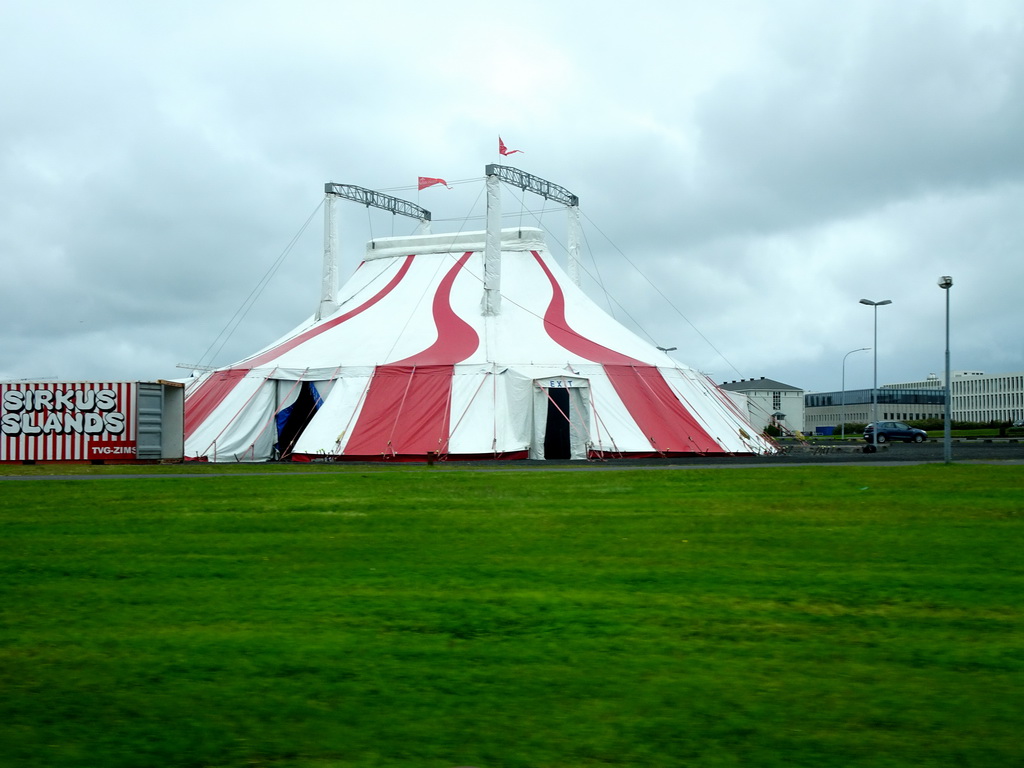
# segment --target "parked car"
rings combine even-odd
[[[891,440],[901,440],[905,442],[923,442],[927,437],[927,431],[911,427],[903,422],[893,421],[883,421],[878,423],[877,443],[881,444]],[[875,442],[874,438],[875,424],[871,423],[865,427],[864,438],[868,443]]]

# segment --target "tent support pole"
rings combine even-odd
[[[338,309],[337,296],[337,278],[338,274],[337,255],[337,226],[335,212],[335,195],[328,192],[325,196],[324,209],[324,248],[320,302],[314,318],[319,320],[332,314]]]
[[[488,173],[486,180],[487,207],[486,220],[486,231],[484,255],[484,292],[482,304],[483,316],[495,316],[501,313],[500,279],[501,275],[501,207],[499,177],[493,173]]]
[[[362,187],[351,185],[329,182],[324,185],[325,195],[324,209],[325,213],[323,273],[320,304],[315,315],[317,321],[338,311],[338,264],[336,200],[341,198],[361,203],[367,206],[418,219],[418,234],[429,234],[431,217],[430,212],[413,203]]]
[[[581,230],[580,221],[580,213],[578,205],[571,205],[567,207],[568,215],[568,276],[575,285],[580,286],[581,282],[580,235]]]

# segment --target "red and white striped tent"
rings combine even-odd
[[[521,228],[482,232],[419,235],[371,240],[361,264],[329,307],[265,349],[233,365],[191,379],[185,406],[185,456],[216,461],[258,461],[289,455],[297,460],[560,459],[677,456],[687,454],[759,454],[773,452],[775,446],[751,427],[743,406],[699,372],[680,364],[615,321],[586,296],[551,257],[540,229]],[[488,287],[496,286],[493,270],[500,269],[500,289],[488,299]],[[498,263],[488,255],[500,250]]]

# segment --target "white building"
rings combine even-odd
[[[1024,418],[1024,373],[992,374],[976,371],[953,371],[951,383],[952,408],[950,412],[951,420],[968,422],[1015,421]],[[923,380],[881,385],[876,395],[878,419],[908,421],[945,417],[945,384],[943,378],[933,373]],[[843,423],[864,423],[872,420],[871,389],[861,389],[842,392],[809,393],[805,397],[805,419],[808,431],[837,426]]]
[[[843,424],[864,424],[874,420],[873,409],[877,412],[877,420],[916,421],[926,419],[943,418],[945,407],[945,391],[937,387],[887,385],[878,389],[873,402],[871,388],[854,390],[813,393],[805,395],[805,421],[808,432],[827,433],[834,428],[838,431]]]
[[[764,377],[758,379],[745,379],[719,384],[720,388],[726,391],[741,393],[747,397],[748,405],[748,416],[753,426],[763,431],[769,425],[777,425],[785,432],[805,432],[805,415],[804,390]]]
[[[997,374],[988,374],[978,371],[951,371],[951,390],[952,405],[950,418],[955,421],[983,422],[998,421],[1016,421],[1024,418],[1024,372]],[[925,381],[912,383],[885,385],[886,388],[911,388],[945,388],[943,377],[931,374]]]

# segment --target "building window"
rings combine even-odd
[[[778,412],[781,408],[781,391],[774,391],[772,394],[773,404],[772,409]]]

